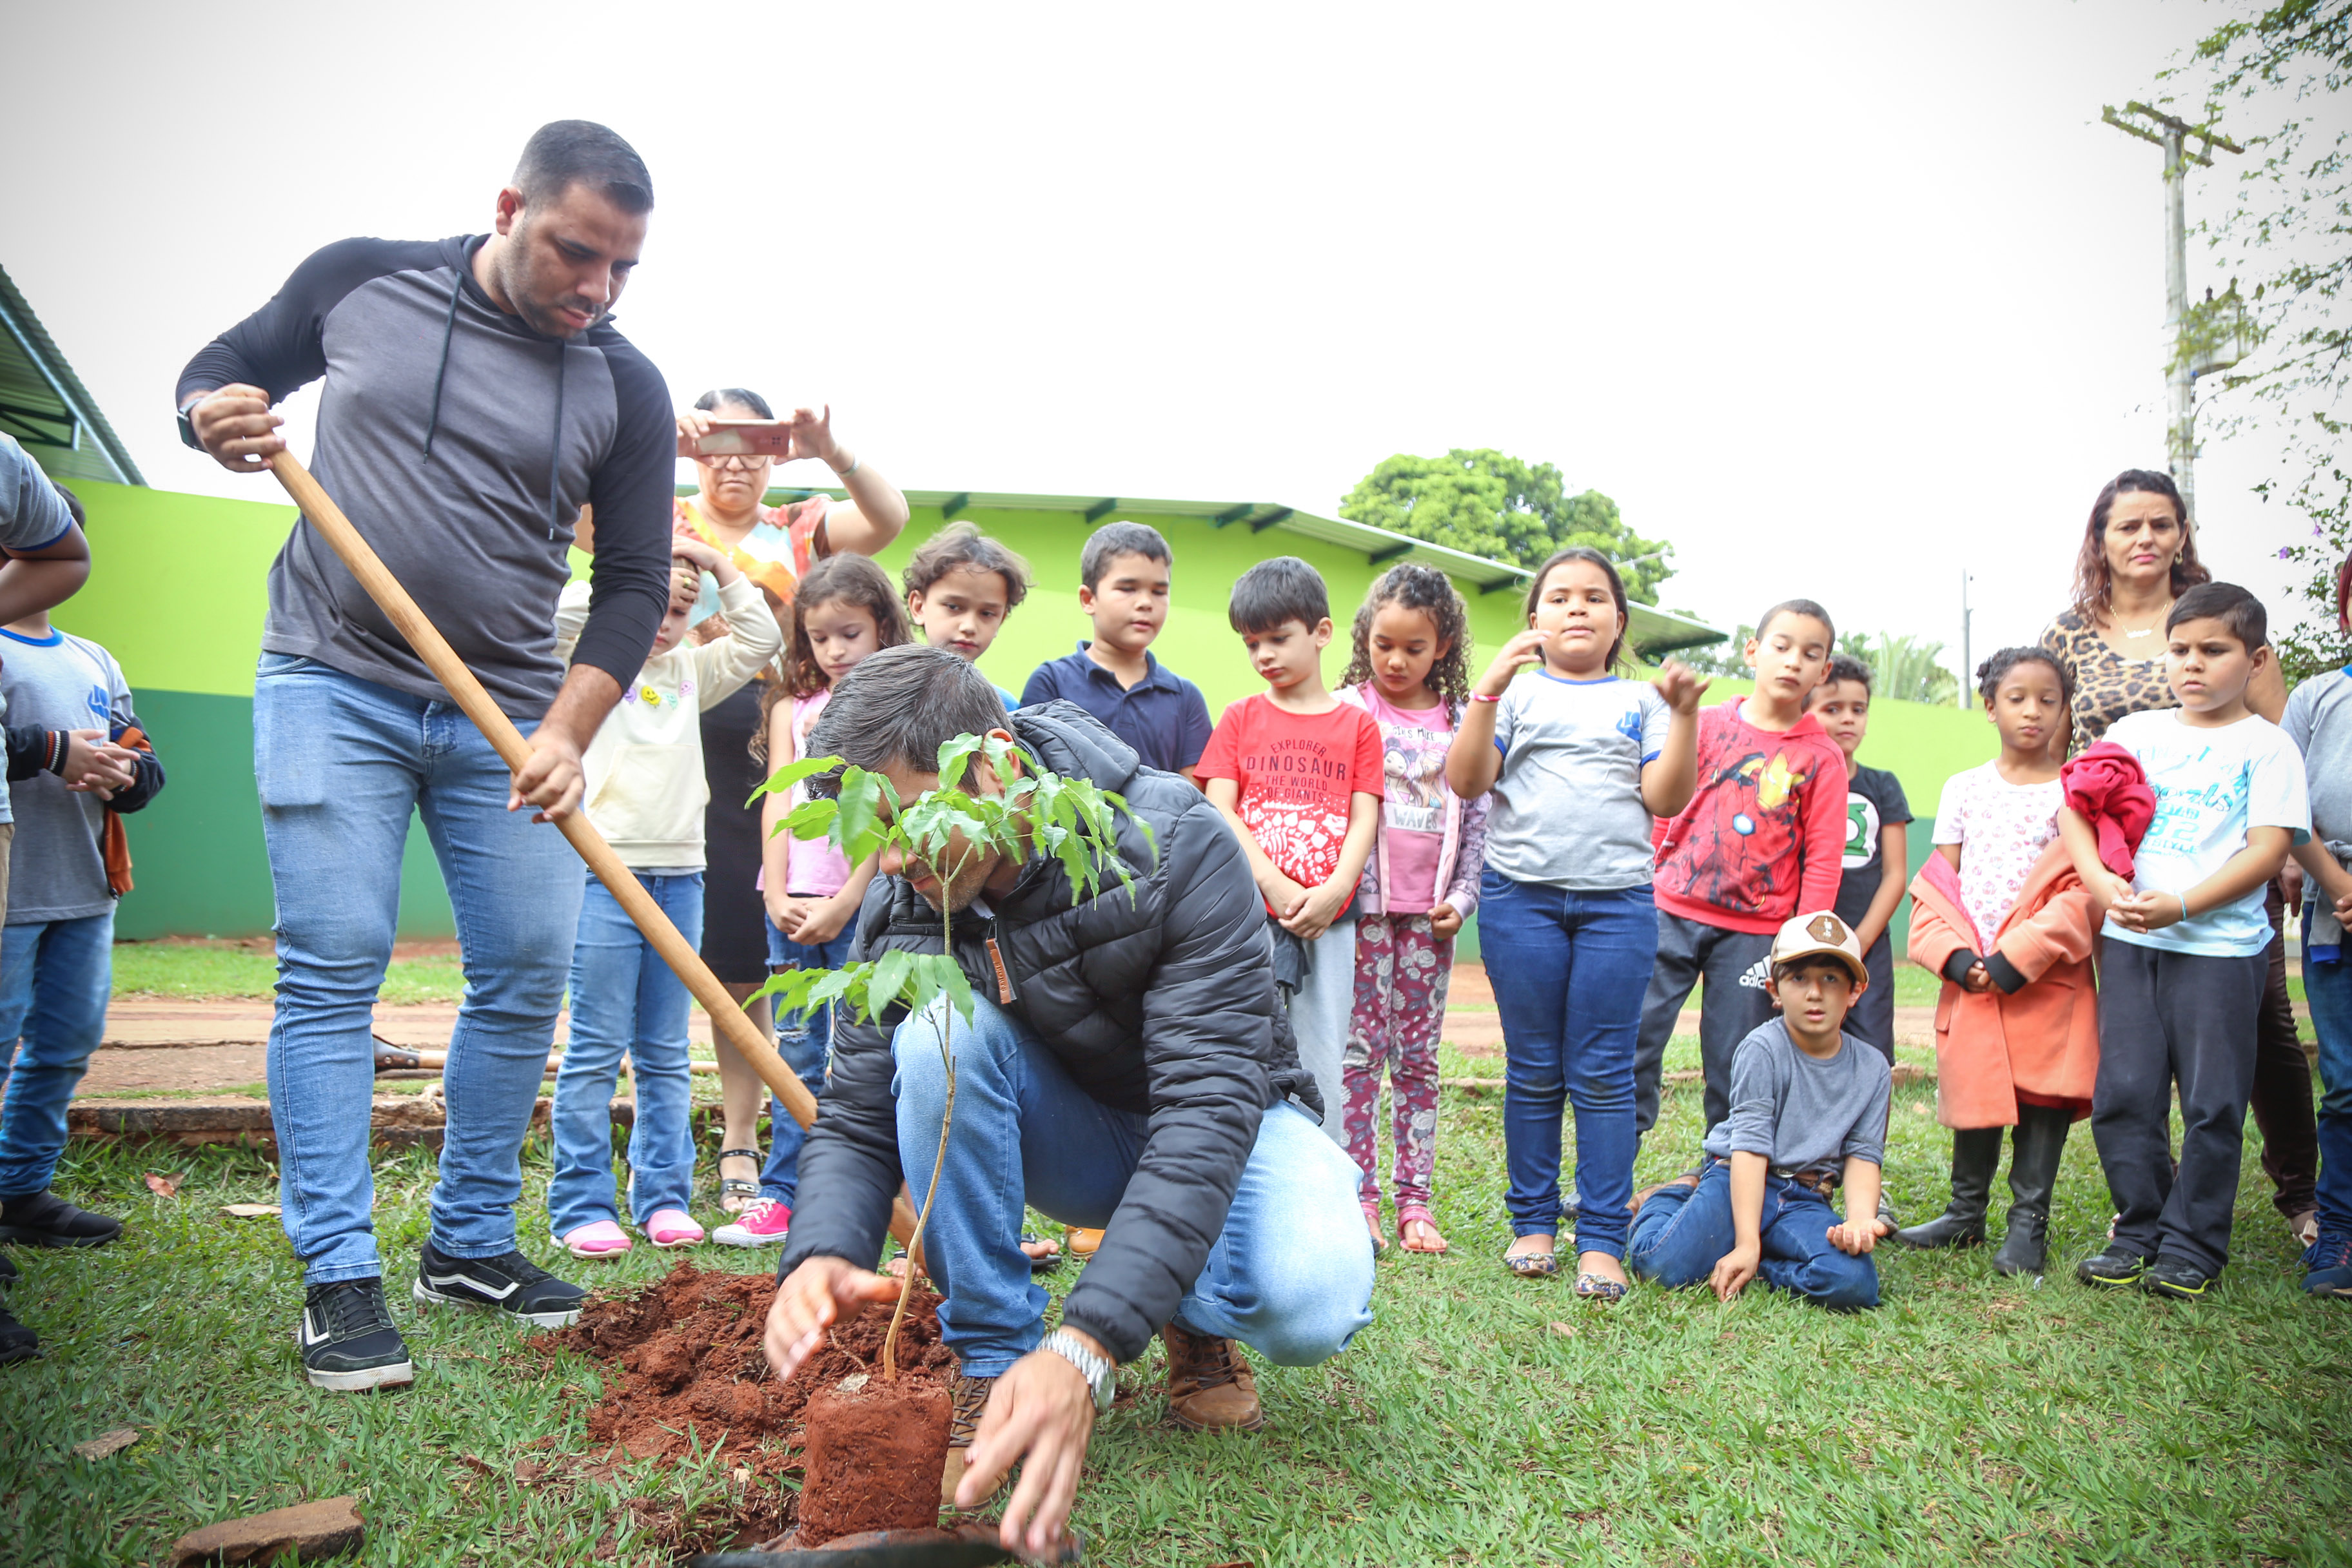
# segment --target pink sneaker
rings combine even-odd
[[[561,1237],[561,1245],[569,1252],[583,1258],[596,1259],[616,1258],[631,1250],[633,1244],[615,1221],[604,1220],[576,1227]]]
[[[698,1245],[705,1239],[704,1228],[681,1209],[662,1209],[655,1212],[641,1227],[656,1248],[670,1248]]]
[[[712,1233],[711,1239],[719,1244],[741,1247],[753,1247],[782,1243],[787,1237],[793,1210],[789,1205],[773,1199],[761,1198],[743,1210],[731,1223],[723,1225]]]

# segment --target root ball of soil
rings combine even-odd
[[[940,1512],[940,1487],[950,1432],[951,1396],[947,1388],[902,1376],[896,1384],[866,1378],[854,1387],[830,1387],[813,1394],[806,1406],[805,1480],[800,1506],[800,1539],[803,1547],[815,1547],[840,1536],[862,1532],[935,1527]]]

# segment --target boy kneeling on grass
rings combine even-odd
[[[1702,1170],[1640,1194],[1626,1259],[1632,1273],[1675,1289],[1706,1281],[1727,1302],[1755,1279],[1831,1309],[1874,1309],[1880,1298],[1872,1250],[1889,1227],[1876,1216],[1891,1086],[1890,1064],[1879,1051],[1843,1033],[1847,1010],[1868,984],[1864,957],[1855,933],[1833,911],[1800,914],[1782,925],[1769,953],[1777,1017],[1751,1032],[1737,1048],[1732,1065],[1729,1114],[1706,1135]],[[1829,1200],[1842,1182],[1848,1189],[1846,1220],[1840,1220]]]

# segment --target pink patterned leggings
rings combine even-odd
[[[1357,922],[1354,1002],[1343,1066],[1345,1146],[1361,1172],[1360,1198],[1370,1203],[1378,1200],[1376,1116],[1383,1068],[1390,1077],[1394,1145],[1393,1190],[1398,1208],[1429,1204],[1433,1181],[1438,1100],[1438,1053],[1454,949],[1452,940],[1438,941],[1427,915],[1364,915]]]

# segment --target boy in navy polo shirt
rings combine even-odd
[[[1071,655],[1040,665],[1023,690],[1022,707],[1063,698],[1083,708],[1136,750],[1143,764],[1193,779],[1194,768],[1213,731],[1204,700],[1197,686],[1159,664],[1147,650],[1164,625],[1169,607],[1171,554],[1163,536],[1147,525],[1124,521],[1108,523],[1091,535],[1082,554],[1079,605],[1093,621],[1095,636]]]

